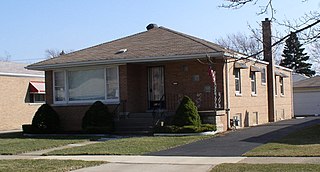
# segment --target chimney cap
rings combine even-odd
[[[158,28],[157,24],[152,23],[150,24],[145,28],[148,30],[150,30],[154,28]]]

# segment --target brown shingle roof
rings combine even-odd
[[[143,32],[119,39],[84,49],[58,57],[36,63],[27,67],[31,69],[48,66],[57,66],[60,64],[66,64],[86,62],[93,62],[102,61],[107,62],[113,60],[139,59],[140,58],[149,59],[161,57],[170,57],[201,54],[222,52],[227,52],[228,50],[216,44],[188,35],[168,29],[164,27],[157,27],[144,32]],[[127,49],[127,51],[123,53],[116,53],[122,49]]]
[[[300,88],[315,87],[320,87],[320,76],[316,76],[311,78],[310,78],[299,81],[295,83],[294,83],[293,87],[296,88]]]

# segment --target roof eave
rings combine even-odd
[[[125,59],[115,59],[109,60],[89,61],[78,62],[62,63],[58,64],[38,65],[30,65],[26,67],[26,69],[33,70],[37,70],[42,71],[54,69],[63,68],[77,67],[84,66],[106,65],[122,64],[131,63],[135,63],[154,62],[167,61],[188,60],[193,59],[204,58],[208,57],[208,56],[217,58],[219,57],[223,58],[225,54],[224,52],[214,52],[210,53],[194,54],[187,55],[167,56],[153,57],[149,57]]]

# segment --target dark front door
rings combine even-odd
[[[164,68],[163,66],[160,66],[156,67],[152,67],[148,68],[148,95],[149,109],[153,109],[158,107],[161,108],[165,108],[164,85]]]

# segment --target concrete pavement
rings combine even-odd
[[[203,172],[208,171],[216,165],[223,163],[247,163],[258,164],[281,163],[303,163],[320,164],[320,157],[241,157],[241,154],[253,148],[273,140],[278,139],[298,129],[315,124],[320,123],[320,117],[308,118],[282,121],[265,125],[243,129],[233,132],[221,134],[221,136],[163,151],[144,156],[124,156],[102,155],[64,156],[39,156],[44,153],[50,150],[45,150],[27,153],[19,155],[0,155],[0,159],[60,159],[94,161],[104,161],[109,163],[98,166],[75,170],[75,172],[122,171],[144,172],[145,171],[159,172],[166,171],[192,171]],[[80,144],[68,145],[67,147],[79,146],[83,144],[90,144],[89,142]],[[65,147],[55,148],[53,149],[60,149]]]
[[[320,164],[320,157],[197,157],[175,156],[128,156],[106,155],[93,155],[71,156],[45,156],[13,155],[0,155],[0,159],[47,159],[70,160],[99,161],[104,161],[108,163],[98,166],[92,167],[76,170],[73,172],[98,172],[125,171],[142,172],[146,171],[159,172],[167,171],[170,172],[177,171],[200,172],[207,172],[215,166],[222,163],[238,163],[261,164],[279,163],[292,164]]]
[[[166,150],[155,152],[148,154],[154,156],[197,156],[220,157],[225,157],[229,156],[234,157],[240,156],[254,148],[269,142],[275,140],[279,139],[293,132],[302,128],[320,123],[320,117],[309,117],[307,118],[286,120],[267,124],[258,126],[241,129],[224,133],[212,138],[195,142],[185,145]]]

